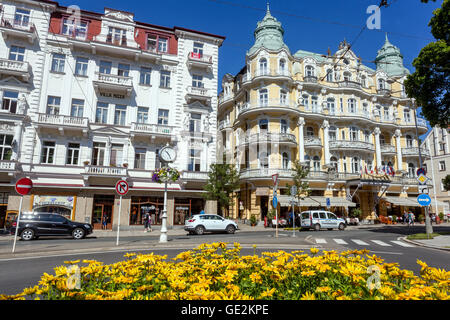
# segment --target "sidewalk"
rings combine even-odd
[[[450,236],[446,235],[442,235],[444,236],[440,236],[433,238],[435,239],[427,240],[409,240],[405,237],[400,240],[402,240],[418,246],[443,250],[450,251]]]

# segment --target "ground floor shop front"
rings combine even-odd
[[[78,222],[91,223],[95,229],[101,229],[112,230],[116,229],[119,222],[119,216],[120,198],[113,189],[99,188],[57,191],[43,188],[35,188],[32,194],[23,198],[22,212],[37,212],[56,213]],[[122,209],[120,213],[121,230],[144,228],[144,214],[149,214],[153,225],[161,225],[164,208],[164,190],[132,190],[122,198]],[[209,213],[216,213],[217,208],[213,201],[205,201],[201,191],[191,190],[173,190],[168,192],[167,199],[167,227],[180,226],[185,225],[185,220],[203,210]],[[4,188],[0,192],[0,229],[8,229],[17,217],[21,197],[12,188]]]

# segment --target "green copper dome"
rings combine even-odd
[[[284,30],[281,23],[275,18],[271,15],[269,5],[268,3],[266,15],[262,21],[258,22],[257,27],[254,33],[255,39],[255,43],[248,53],[251,55],[259,49],[263,47],[271,51],[277,51],[283,48],[287,49],[289,52],[289,48],[284,44],[283,34],[284,36]]]
[[[382,48],[378,52],[375,62],[377,67],[377,71],[381,70],[386,72],[390,77],[395,76],[402,76],[410,74],[410,71],[404,67],[403,62],[403,56],[400,51],[399,48],[390,43],[386,33],[386,38],[385,43]]]

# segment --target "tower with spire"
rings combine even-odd
[[[387,33],[386,34],[385,43],[381,49],[378,52],[375,62],[377,67],[377,71],[383,71],[387,73],[391,77],[395,77],[404,76],[410,74],[409,70],[403,66],[403,56],[401,53],[399,48],[390,43]]]

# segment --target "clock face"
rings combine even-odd
[[[170,147],[164,147],[160,152],[160,159],[165,162],[174,162],[176,158],[176,152],[174,148]]]

